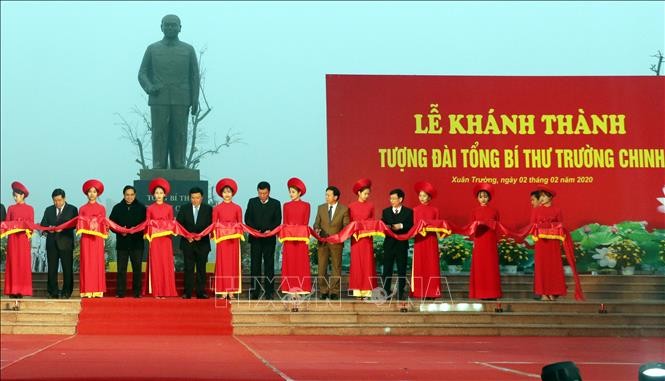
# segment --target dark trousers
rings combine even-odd
[[[156,169],[167,169],[167,157],[171,169],[180,169],[185,167],[185,162],[187,139],[187,130],[189,106],[179,105],[153,105],[151,108],[153,167]]]
[[[401,298],[404,294],[404,290],[406,283],[406,272],[408,253],[408,241],[398,241],[387,248],[385,248],[384,255],[382,281],[383,287],[389,294],[391,287],[391,278],[393,274],[393,268],[395,263],[397,264],[398,286],[398,296]]]
[[[264,285],[265,294],[270,295],[274,293],[274,264],[275,242],[275,238],[269,238],[267,239],[253,239],[251,243],[251,265],[252,289],[257,293],[260,289],[260,282],[262,271],[262,265],[263,263]]]
[[[141,286],[143,249],[131,249],[127,250],[117,250],[117,259],[118,263],[117,274],[117,295],[124,296],[126,292],[126,285],[128,260],[131,260],[132,270],[132,281],[133,295],[137,297],[141,295]]]
[[[61,293],[68,296],[72,294],[73,290],[73,250],[61,250],[57,248],[47,249],[48,273],[47,290],[50,296],[57,296]],[[62,265],[63,279],[63,287],[61,291],[59,290],[58,281],[58,267],[60,263]]]
[[[184,295],[191,296],[194,288],[194,283],[196,284],[196,295],[201,296],[206,293],[206,267],[209,250],[206,248],[195,245],[188,245],[183,247],[184,267]],[[196,283],[194,282],[194,277],[195,267],[196,269]]]

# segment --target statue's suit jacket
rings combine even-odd
[[[143,57],[138,76],[139,82],[149,96],[149,105],[182,105],[189,106],[198,104],[200,85],[199,69],[195,49],[190,45],[178,40],[173,44],[167,43],[164,39],[148,46]],[[160,88],[156,94],[149,94],[150,86]]]

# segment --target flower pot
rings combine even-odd
[[[517,265],[503,265],[502,268],[503,272],[507,274],[516,274],[517,272]]]
[[[626,267],[622,267],[621,271],[622,275],[634,275],[635,269],[635,267],[633,266],[624,266]]]
[[[462,266],[460,265],[448,265],[448,272],[452,274],[458,274],[461,272]]]

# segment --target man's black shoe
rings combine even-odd
[[[197,299],[209,299],[209,296],[205,294],[199,294],[201,295],[197,295]]]
[[[339,298],[340,297],[336,294],[330,294],[330,300],[338,300]]]
[[[325,293],[324,293],[320,295],[319,299],[321,300],[325,300],[329,299],[329,294]]]
[[[191,299],[191,295],[183,294],[182,297],[182,299]]]

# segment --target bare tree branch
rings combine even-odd
[[[223,147],[227,148],[234,144],[240,143],[244,144],[241,137],[239,133],[235,133],[229,130],[226,135],[223,143],[217,144],[216,139],[213,144],[213,147],[205,150],[201,151],[193,157],[192,162],[193,165],[198,165],[203,158],[214,155],[219,154]]]
[[[658,59],[658,63],[653,65],[651,65],[650,70],[654,72],[658,77],[660,74],[662,65],[664,58],[663,54],[659,49],[657,53],[657,54],[651,56]]]
[[[136,148],[139,159],[134,160],[141,166],[142,169],[148,169],[148,166],[146,162],[143,148],[144,140],[146,139],[147,133],[141,133],[136,125],[132,126],[125,117],[118,113],[114,113],[121,121],[114,124],[120,125],[122,129],[123,134],[122,138],[127,140],[131,142]]]

